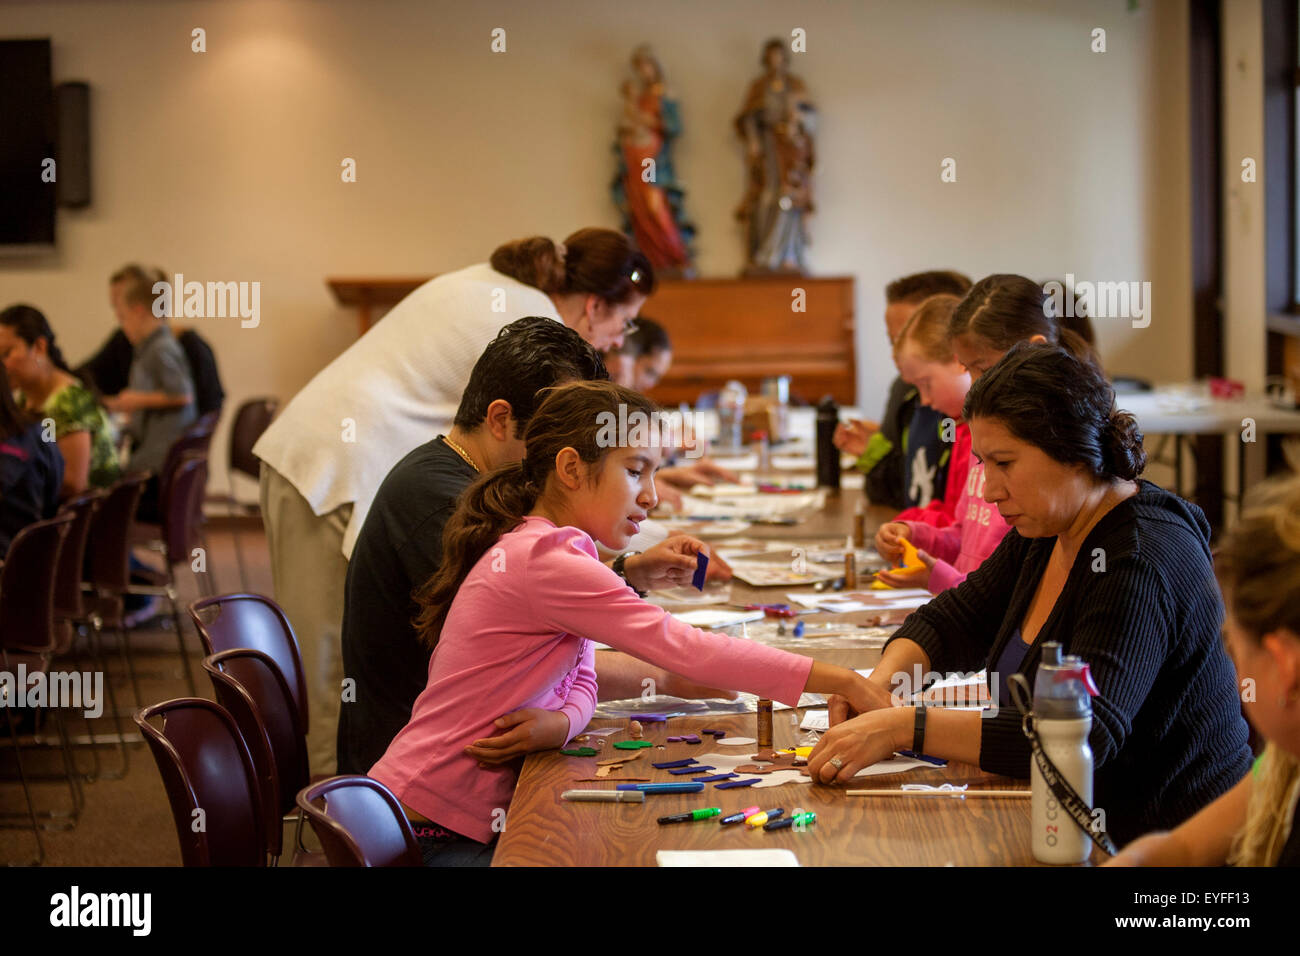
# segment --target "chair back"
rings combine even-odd
[[[143,708],[134,717],[154,756],[167,793],[179,839],[183,863],[187,866],[264,866],[266,862],[265,822],[258,783],[249,750],[232,716],[218,704],[199,698],[182,698]],[[151,721],[157,717],[163,720],[159,729]]]
[[[45,653],[55,650],[56,636],[54,624],[54,588],[62,545],[74,520],[71,514],[59,514],[50,519],[34,522],[24,527],[14,536],[0,572],[0,650],[19,650],[31,653]]]
[[[159,474],[159,496],[160,508],[165,507],[170,485],[183,458],[188,454],[199,452],[206,457],[209,453],[219,410],[202,416],[185,429],[169,447]]]
[[[85,614],[82,587],[87,543],[96,510],[107,496],[107,492],[101,489],[91,489],[69,499],[62,504],[61,512],[72,515],[72,520],[61,550],[54,591],[54,616],[63,621],[74,621],[83,618]]]
[[[304,729],[309,726],[307,691],[297,639],[283,610],[270,598],[251,593],[235,593],[200,599],[189,606],[189,612],[209,656],[228,650],[246,648],[262,651],[276,664],[284,678],[298,710],[301,725]]]
[[[150,476],[147,472],[137,472],[123,477],[110,488],[94,514],[87,541],[83,578],[98,590],[104,592],[121,592],[130,584],[129,560],[131,549],[131,530],[140,497]]]
[[[279,406],[279,401],[272,396],[247,400],[237,409],[230,433],[229,468],[233,471],[238,471],[254,479],[259,478],[260,462],[252,452],[252,448],[271,422]]]
[[[278,857],[282,851],[281,817],[295,808],[295,793],[310,782],[305,733],[286,680],[273,660],[263,652],[241,647],[208,656],[202,664],[210,677],[218,700],[231,714],[248,744],[261,789],[266,820],[269,852]]]
[[[201,542],[200,525],[202,514],[202,501],[208,473],[206,452],[193,451],[183,454],[173,468],[170,480],[161,494],[160,502],[163,530],[163,539],[169,564],[188,562],[193,548]]]
[[[332,867],[365,867],[422,866],[423,860],[419,845],[398,800],[383,784],[373,778],[357,775],[344,775],[330,778],[302,789],[297,796],[297,804],[307,817]]]

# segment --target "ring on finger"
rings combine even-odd
[[[836,768],[837,771],[843,769],[843,763],[841,759],[837,756],[833,756],[829,761],[832,766]]]

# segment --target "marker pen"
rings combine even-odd
[[[806,812],[794,816],[769,821],[763,825],[764,830],[777,830],[789,828],[799,824],[810,824],[815,822],[816,814],[812,812]]]
[[[656,783],[622,784],[617,785],[617,789],[621,791],[638,791],[644,793],[694,793],[702,791],[705,785],[701,783]]]
[[[721,825],[726,825],[738,823],[743,821],[747,818],[760,812],[759,806],[752,806],[746,808],[739,812],[723,818],[719,821]]]
[[[762,826],[771,820],[774,820],[786,813],[783,808],[775,808],[772,810],[758,813],[745,819],[745,824],[753,829]]]
[[[718,808],[706,808],[682,813],[665,816],[658,818],[658,823],[662,825],[667,824],[698,821],[720,815],[722,811]]]
[[[584,802],[622,802],[643,803],[645,799],[645,793],[631,791],[587,790],[567,790],[562,793],[562,799],[567,801]]]

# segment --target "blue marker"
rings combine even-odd
[[[938,766],[946,766],[948,762],[944,759],[918,753],[909,749],[896,751],[899,756],[920,760]]]
[[[617,790],[633,790],[648,793],[696,793],[702,791],[705,785],[701,783],[692,782],[690,783],[653,783],[621,784],[617,785]]]
[[[696,556],[697,566],[692,581],[692,586],[698,590],[703,592],[709,559],[707,555],[702,552],[698,552]]]

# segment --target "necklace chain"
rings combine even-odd
[[[477,474],[481,471],[464,449],[447,436],[443,435],[444,442],[456,452]]]

